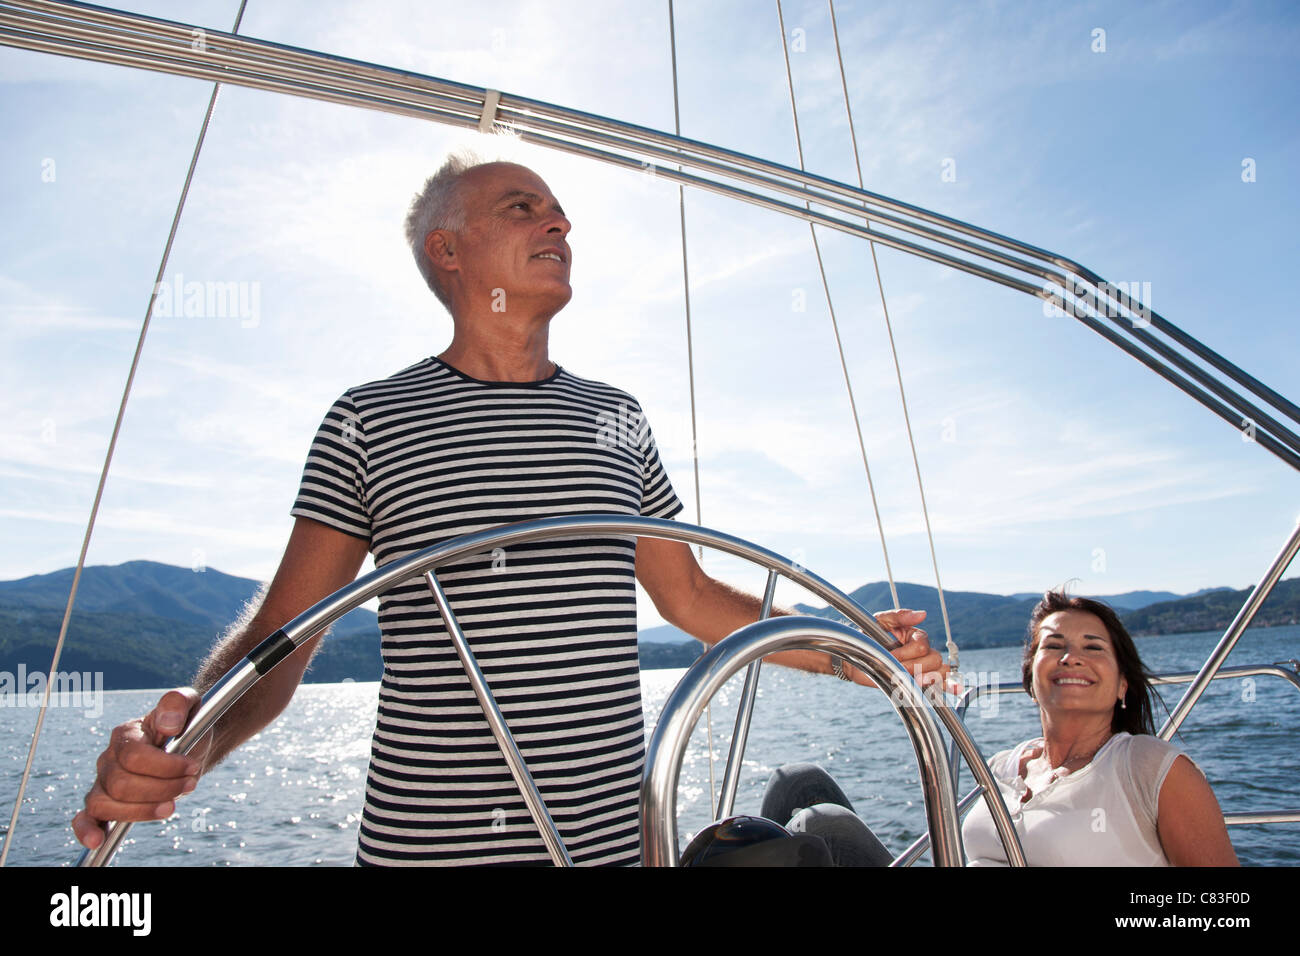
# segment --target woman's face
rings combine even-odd
[[[1037,645],[1032,666],[1032,684],[1035,698],[1045,711],[1059,715],[1096,713],[1106,715],[1108,721],[1116,703],[1127,691],[1127,681],[1121,676],[1115,651],[1105,625],[1096,615],[1085,611],[1071,610],[1054,613],[1043,620],[1036,633]]]

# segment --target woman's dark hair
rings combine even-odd
[[[1106,628],[1116,657],[1120,674],[1128,682],[1123,708],[1117,700],[1112,717],[1111,732],[1126,731],[1131,734],[1155,734],[1153,712],[1148,681],[1151,675],[1140,659],[1134,642],[1114,610],[1104,603],[1086,598],[1069,596],[1060,590],[1048,590],[1031,613],[1022,663],[1022,684],[1032,698],[1032,662],[1038,648],[1038,630],[1043,620],[1050,615],[1062,611],[1080,611],[1092,614],[1099,618]]]

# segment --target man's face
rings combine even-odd
[[[526,167],[505,163],[493,163],[473,168],[460,180],[461,199],[465,213],[465,228],[449,239],[453,255],[441,262],[460,274],[457,280],[474,298],[490,297],[495,311],[511,312],[515,307],[559,311],[571,298],[570,276],[571,254],[566,238],[571,226],[554,196],[542,179]]]

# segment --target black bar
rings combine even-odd
[[[264,675],[294,650],[295,646],[292,640],[288,638],[283,630],[278,630],[262,642],[247,656],[247,660],[253,664],[259,675]]]

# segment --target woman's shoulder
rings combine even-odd
[[[1176,745],[1151,734],[1131,734],[1127,732],[1121,732],[1114,735],[1111,742],[1111,748],[1117,757],[1122,756],[1137,767],[1169,767],[1178,756],[1185,756],[1184,751]]]
[[[1178,758],[1187,756],[1180,747],[1153,735],[1120,733],[1114,740],[1114,755],[1127,779],[1129,793],[1140,794],[1143,802],[1152,814],[1165,780]],[[1188,757],[1188,761],[1203,775],[1203,771]]]

